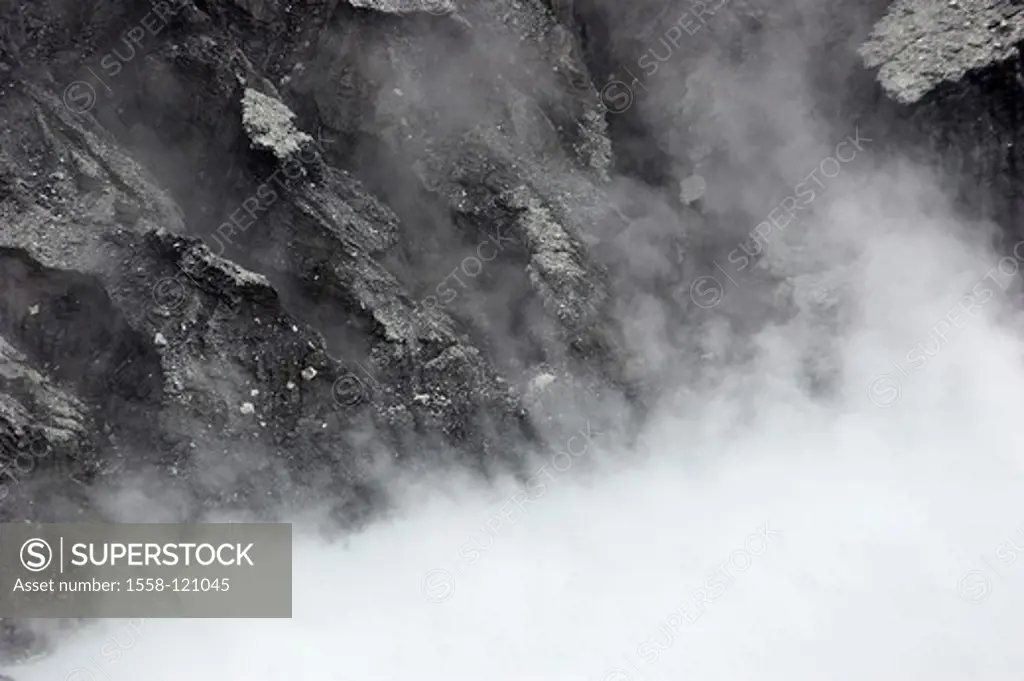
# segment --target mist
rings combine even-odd
[[[581,422],[581,437],[535,463],[537,473],[525,485],[508,478],[488,486],[451,474],[392,481],[393,496],[403,503],[386,519],[339,542],[320,539],[313,518],[295,517],[294,611],[292,620],[134,620],[101,622],[74,636],[52,656],[17,669],[23,681],[334,678],[339,679],[677,679],[683,674],[726,679],[909,679],[1016,678],[1024,658],[1015,626],[1024,600],[1024,571],[1016,562],[1024,540],[1024,512],[1019,499],[1023,461],[1015,432],[1024,379],[1018,313],[1007,304],[1020,282],[1000,253],[967,236],[973,231],[927,215],[935,207],[924,180],[903,169],[877,169],[821,218],[820,242],[856,247],[855,271],[842,304],[850,314],[832,358],[837,378],[827,399],[804,390],[795,356],[809,341],[806,314],[763,329],[754,339],[760,350],[751,365],[733,368],[709,391],[682,390],[664,403],[633,450],[620,449]],[[952,333],[939,322],[967,295],[975,295],[974,308],[961,310]]]
[[[1015,439],[1024,392],[1020,262],[1024,249],[1001,247],[997,227],[961,214],[932,170],[914,165],[876,131],[831,125],[817,116],[795,68],[807,62],[807,51],[791,44],[774,62],[736,68],[711,61],[696,75],[659,74],[662,97],[709,82],[707,105],[722,112],[702,134],[724,141],[733,156],[706,170],[708,211],[740,212],[747,222],[713,234],[721,255],[673,293],[695,303],[685,320],[654,295],[620,314],[630,345],[667,379],[637,438],[597,428],[615,414],[578,412],[569,425],[577,433],[526,464],[532,474],[483,482],[470,472],[389,473],[386,482],[394,507],[373,524],[338,539],[322,535],[323,509],[289,511],[294,527],[294,607],[292,620],[108,620],[69,635],[53,654],[16,667],[17,681],[338,680],[550,680],[805,679],[1018,679],[1024,660],[1019,621],[1024,607],[1024,526],[1024,452]],[[850,138],[869,140],[785,228],[767,217]],[[646,230],[622,257],[635,271],[673,266],[646,242],[679,227],[652,198]],[[671,345],[666,330],[690,336],[701,357]],[[745,243],[749,266],[728,256]],[[693,170],[682,149],[672,149],[681,169]],[[762,48],[787,42],[779,35]]]

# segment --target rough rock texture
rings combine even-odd
[[[701,19],[689,2],[545,0],[167,0],[146,4],[118,0],[0,0],[0,519],[68,519],[105,512],[94,491],[155,479],[152,493],[179,500],[185,518],[211,507],[323,500],[346,522],[359,522],[385,503],[370,480],[380,467],[454,458],[488,472],[517,465],[523,451],[577,430],[596,404],[617,404],[620,430],[642,418],[654,378],[674,362],[632,356],[635,338],[652,332],[644,303],[659,299],[679,317],[665,322],[671,343],[686,350],[694,302],[685,286],[709,269],[716,251],[732,249],[754,224],[729,213],[736,196],[715,193],[727,175],[748,172],[770,196],[793,185],[792,177],[763,177],[758,164],[787,143],[760,137],[738,162],[734,145],[712,103],[757,92],[762,59],[787,30],[804,29],[810,53],[790,55],[817,87],[818,106],[827,121],[872,122],[876,136],[905,139],[972,180],[960,188],[967,204],[1019,230],[1022,12],[1015,1],[873,0],[857,12],[837,12],[835,3],[794,10],[752,0],[709,2]],[[23,630],[3,621],[0,652],[32,647]],[[738,94],[721,92],[725,67],[737,72]],[[742,295],[769,295],[770,287],[749,286]]]
[[[602,108],[579,55],[546,40],[562,28],[541,2],[485,2],[458,13],[449,0],[411,2],[184,0],[147,6],[111,0],[27,3],[0,3],[4,31],[0,63],[0,258],[0,440],[4,481],[0,518],[67,519],[105,513],[91,491],[151,481],[145,492],[179,504],[185,518],[212,506],[266,507],[274,502],[328,502],[341,522],[358,522],[383,501],[368,479],[381,466],[456,458],[482,470],[518,466],[519,457],[549,435],[580,428],[560,413],[603,396],[602,385],[631,394],[616,329],[601,311],[609,304],[603,269],[590,255],[583,231],[613,214],[605,192],[611,155]],[[537,375],[555,377],[541,392],[560,398],[539,408]],[[16,627],[0,638],[17,649],[32,638]]]
[[[270,488],[279,497],[310,486],[327,498],[357,487],[369,458],[422,458],[424,441],[441,457],[455,455],[486,470],[558,426],[559,416],[532,408],[540,384],[582,410],[607,387],[622,390],[642,411],[642,394],[626,330],[609,321],[609,311],[635,308],[652,294],[693,312],[678,286],[700,274],[709,232],[730,248],[737,242],[728,217],[715,208],[714,177],[728,152],[707,97],[719,63],[742,64],[760,53],[785,22],[815,26],[823,58],[812,75],[826,81],[843,72],[851,100],[877,103],[851,55],[879,19],[860,52],[894,101],[875,122],[905,129],[981,180],[964,191],[1004,221],[1016,215],[1019,5],[994,1],[968,9],[948,2],[874,2],[866,13],[825,23],[829,10],[795,12],[745,0],[718,3],[701,17],[679,3],[622,4],[494,0],[456,5],[448,0],[368,0],[167,2],[147,6],[104,0],[81,5],[52,0],[31,5],[5,0],[0,109],[8,129],[0,140],[0,267],[5,287],[0,328],[6,364],[2,415],[6,449],[19,453],[30,436],[93,478],[132,465],[158,466],[195,500],[244,503]],[[678,234],[650,236],[643,227],[655,204],[674,206]],[[636,272],[625,245],[656,249],[666,258],[664,269]],[[249,474],[204,484],[217,459],[249,462]],[[623,194],[608,183],[618,168],[651,184]],[[5,512],[30,502],[30,484],[17,484]],[[681,98],[657,84],[689,71]],[[629,107],[617,109],[622,100],[610,82],[629,85]],[[365,452],[370,431],[382,450]]]
[[[458,11],[448,1],[287,3],[182,0],[146,8],[108,0],[73,9],[55,0],[31,8],[7,1],[0,114],[7,127],[0,146],[0,274],[5,285],[0,330],[5,365],[0,422],[10,461],[34,446],[52,452],[13,486],[3,517],[34,517],[32,484],[57,462],[74,461],[76,475],[113,483],[129,471],[155,469],[167,476],[165,487],[204,506],[296,497],[333,499],[343,517],[358,517],[375,494],[361,483],[374,461],[457,457],[482,468],[510,464],[559,419],[529,410],[536,375],[550,372],[569,403],[600,398],[599,384],[631,391],[616,328],[604,319],[609,297],[602,267],[590,255],[584,231],[614,215],[604,190],[612,157],[603,110],[572,39],[541,2],[481,2]],[[520,348],[506,348],[509,333],[518,334]]]
[[[1017,238],[1024,236],[1020,221],[1024,199],[1021,180],[1022,157],[1021,133],[1024,120],[1024,75],[1021,48],[1024,43],[1024,5],[1015,0],[988,0],[984,2],[929,2],[925,0],[908,0],[894,3],[861,48],[866,67],[877,69],[878,82],[895,105],[886,116],[892,123],[891,133],[907,141],[915,140],[929,163],[937,162],[960,182],[957,187],[968,211],[992,219],[1008,228]]]
[[[972,71],[980,70],[1018,57],[1017,44],[1024,40],[1024,6],[1011,0],[989,0],[981,2],[937,2],[925,0],[901,0],[893,3],[885,17],[879,21],[862,50],[866,66],[879,69],[878,78],[888,94],[902,104],[914,104],[942,83],[955,84]]]

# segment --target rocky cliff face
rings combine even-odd
[[[0,519],[66,519],[107,512],[96,490],[142,486],[188,518],[212,507],[326,499],[344,522],[356,522],[385,502],[371,480],[380,467],[455,460],[487,472],[580,426],[571,418],[598,404],[618,406],[617,431],[639,422],[671,357],[636,357],[639,311],[652,298],[672,309],[670,345],[681,355],[704,351],[681,324],[702,312],[686,292],[720,244],[736,245],[728,198],[714,195],[715,178],[741,170],[714,126],[716,74],[763,58],[778,27],[804,21],[816,62],[807,68],[823,115],[829,121],[868,122],[958,171],[966,204],[1018,231],[1022,16],[1018,3],[876,2],[849,17],[735,0],[694,8],[684,4],[521,0],[162,0],[149,4],[116,0],[0,2],[0,283],[0,444],[3,472]],[[641,247],[662,254],[664,267],[638,270],[629,255]]]
[[[132,6],[111,1],[77,11],[63,5],[6,8],[11,34],[5,46],[2,253],[5,431],[9,454],[21,467],[5,488],[7,517],[49,517],[55,509],[35,507],[30,482],[57,470],[89,479],[154,464],[189,498],[250,504],[253,496],[286,496],[296,486],[332,497],[360,484],[360,457],[425,457],[425,448],[483,465],[516,460],[514,449],[538,440],[538,420],[523,403],[526,389],[539,373],[625,386],[615,328],[601,319],[609,298],[602,267],[588,255],[582,226],[606,217],[610,152],[601,105],[565,30],[540,3],[480,5],[462,14],[446,3],[178,3]],[[210,472],[243,461],[246,474],[208,484]],[[518,338],[515,353],[497,345],[510,334]],[[382,451],[361,452],[371,431]],[[40,456],[15,456],[31,445]]]
[[[877,70],[879,83],[893,105],[891,112],[895,134],[918,147],[923,159],[942,168],[950,175],[961,180],[956,187],[969,211],[994,219],[1018,238],[1024,234],[1020,225],[1022,199],[1020,135],[1024,121],[1024,75],[1021,48],[1024,37],[1024,5],[1014,0],[993,0],[979,3],[953,2],[941,3],[910,0],[894,3],[886,16],[878,23],[860,51],[867,66]]]

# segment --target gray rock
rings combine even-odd
[[[0,100],[0,112],[19,143],[0,146],[0,257],[10,278],[0,330],[28,389],[0,389],[13,443],[33,428],[85,471],[67,471],[85,484],[102,482],[106,471],[158,465],[174,468],[167,484],[199,503],[242,504],[292,495],[361,498],[346,491],[362,484],[362,433],[370,427],[401,458],[418,456],[425,440],[484,469],[500,461],[513,466],[539,428],[521,401],[518,365],[494,351],[509,328],[469,314],[471,307],[501,306],[528,320],[523,339],[560,375],[592,367],[607,382],[620,380],[614,330],[603,317],[610,293],[582,235],[606,212],[611,153],[600,103],[574,38],[538,1],[467,6],[462,20],[434,25],[428,16],[454,13],[451,2],[323,2],[291,14],[286,4],[219,0],[180,10],[142,58],[126,61],[117,78],[97,64],[110,45],[54,35],[18,53],[41,56],[72,47],[87,56],[84,64],[46,63],[41,73],[22,71]],[[426,54],[435,29],[481,59],[471,85],[493,93],[489,110],[447,129],[438,122],[448,92],[416,84],[443,85]],[[427,198],[439,226],[428,249],[410,235],[423,219],[373,181],[386,164],[346,166],[354,134],[375,143]],[[85,110],[65,86],[87,67],[106,76]],[[456,300],[436,303],[445,276],[474,256]],[[115,35],[124,21],[112,0],[97,9],[95,21]],[[536,45],[506,64],[492,46],[496,39]],[[205,471],[230,461],[246,474],[213,482]],[[496,255],[478,279],[473,266],[494,247]],[[259,41],[273,26],[278,43]],[[501,299],[509,289],[520,291],[515,302]]]
[[[716,177],[747,170],[729,164],[730,141],[710,104],[723,63],[756,73],[770,35],[806,18],[798,11],[750,0],[722,2],[652,75],[639,62],[682,18],[672,2],[576,3],[560,0],[309,0],[208,0],[182,3],[140,51],[110,67],[109,55],[138,14],[124,0],[0,2],[0,257],[0,463],[7,478],[0,518],[64,519],[103,514],[87,502],[89,493],[125,472],[159,470],[161,488],[185,498],[191,512],[214,506],[255,508],[293,500],[331,503],[339,520],[357,524],[386,506],[367,469],[384,456],[402,465],[455,458],[488,473],[497,467],[518,468],[522,452],[587,427],[602,433],[597,414],[615,413],[615,427],[641,419],[652,381],[675,364],[673,356],[646,359],[627,349],[628,330],[614,319],[655,298],[677,316],[663,321],[685,353],[694,306],[689,288],[718,246],[735,247],[752,226],[716,211]],[[1021,96],[1019,4],[1004,0],[954,5],[945,0],[870,0],[866,19],[841,17],[811,41],[811,65],[830,115],[870,121],[874,136],[914,144],[976,182],[963,197],[1007,225],[1021,224]],[[779,294],[829,328],[840,326],[833,283],[801,280]],[[828,377],[830,347],[809,347],[812,375]],[[615,111],[611,81],[631,87],[626,110]],[[846,44],[867,34],[860,66]],[[829,20],[830,5],[807,16]],[[657,77],[686,87],[659,89]]]
[[[917,147],[921,161],[939,167],[958,180],[958,197],[967,212],[996,221],[1018,237],[1023,236],[1024,192],[1019,170],[1024,162],[1021,134],[1024,123],[1024,73],[1021,69],[1021,45],[1024,40],[1024,7],[1012,0],[989,0],[973,2],[943,0],[903,0],[893,3],[859,50],[867,66],[877,70],[877,79],[895,106],[878,116],[880,133]]]
[[[878,80],[890,95],[901,104],[915,103],[942,83],[956,83],[972,72],[1020,57],[1017,46],[1024,38],[1024,7],[1012,0],[896,0],[860,49],[867,67],[878,68]]]
[[[345,0],[354,7],[370,9],[385,13],[396,14],[425,13],[437,15],[455,14],[457,8],[452,0]]]
[[[313,143],[313,138],[295,127],[294,122],[295,114],[278,100],[267,96],[252,88],[245,88],[242,99],[242,121],[246,131],[254,146],[269,149],[282,161],[297,153],[304,145]]]

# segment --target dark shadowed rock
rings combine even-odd
[[[1020,133],[1024,124],[1024,83],[1021,48],[1024,43],[1024,6],[1013,0],[987,0],[983,2],[908,0],[894,3],[859,50],[867,66],[877,70],[878,82],[896,105],[884,117],[894,122],[889,135],[920,148],[924,162],[942,167],[957,182],[956,188],[970,213],[994,219],[1018,237],[1024,236],[1020,226],[1024,197],[1021,170],[1024,159]]]
[[[1024,37],[1024,6],[1013,0],[984,0],[980,2],[953,0],[899,0],[892,4],[861,49],[867,68],[878,68],[878,78],[888,94],[902,104],[914,104],[942,83],[955,84],[967,75],[1019,57],[1017,46]]]
[[[756,95],[767,54],[793,30],[809,48],[788,56],[815,82],[822,118],[850,129],[868,119],[891,146],[915,145],[973,182],[960,188],[967,202],[1009,226],[1021,224],[1022,6],[1009,0],[871,0],[867,8],[837,13],[838,3],[790,8],[753,0],[724,1],[695,19],[692,3],[543,0],[170,0],[150,6],[118,0],[0,0],[0,411],[0,520],[103,518],[95,494],[145,472],[158,492],[181,499],[184,518],[215,508],[270,509],[281,503],[327,503],[341,524],[359,524],[388,505],[370,474],[383,468],[458,460],[485,474],[520,467],[522,454],[583,431],[626,430],[640,421],[658,379],[697,346],[687,321],[702,319],[690,285],[757,225],[732,214],[736,198],[726,190],[750,179],[783,193],[794,183],[770,163],[791,141],[757,136],[736,162],[737,141],[713,105]],[[652,332],[651,301],[669,311],[658,322],[679,354],[650,361],[630,351]],[[2,621],[0,657],[18,656],[40,645],[18,622]],[[833,284],[797,282],[821,297],[791,303],[831,323]],[[732,297],[761,306],[777,285],[766,276]],[[728,69],[733,99],[716,90]]]
[[[609,214],[605,185],[612,157],[600,101],[568,33],[541,2],[473,4],[456,17],[450,2],[321,2],[296,13],[289,3],[184,2],[158,18],[162,31],[133,46],[122,41],[124,29],[153,15],[98,2],[85,33],[33,30],[30,13],[4,43],[9,64],[0,110],[11,132],[0,145],[0,255],[6,292],[0,320],[4,367],[0,417],[8,460],[44,443],[54,460],[23,476],[40,486],[48,466],[87,485],[153,466],[167,474],[166,486],[203,503],[252,505],[254,499],[349,498],[373,459],[459,457],[482,469],[511,464],[555,419],[530,415],[520,396],[542,365],[573,387],[566,396],[583,404],[599,393],[582,385],[625,386],[616,328],[607,322],[609,290],[583,236]],[[5,512],[39,518],[12,494]],[[511,332],[526,344],[513,354],[500,347]],[[485,102],[478,112],[459,111],[469,101]],[[463,83],[466,60],[479,66]],[[68,8],[54,0],[48,8],[58,15]],[[502,310],[496,323],[481,312]]]

